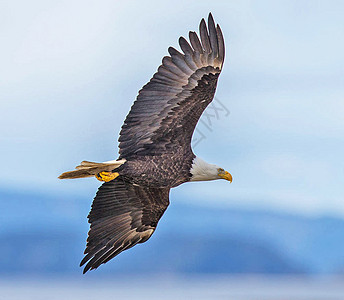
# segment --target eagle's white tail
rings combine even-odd
[[[126,162],[125,158],[120,160],[114,160],[101,163],[92,162],[88,161],[82,161],[75,169],[77,170],[62,173],[58,178],[61,179],[70,179],[81,178],[90,177],[94,176],[99,173],[105,171],[109,172],[117,168]]]

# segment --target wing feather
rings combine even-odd
[[[206,53],[211,53],[211,48],[210,43],[209,36],[206,24],[204,19],[202,19],[199,28],[200,34],[202,46]]]
[[[179,44],[181,48],[185,55],[186,54],[192,54],[193,52],[193,51],[190,45],[184,37],[180,37],[179,40]]]
[[[199,54],[203,54],[204,51],[203,50],[202,46],[198,37],[196,33],[197,32],[194,32],[190,31],[189,34],[189,38],[192,45],[195,51],[199,53]]]
[[[178,40],[182,53],[172,47],[167,48],[170,56],[165,56],[162,60],[162,64],[149,82],[140,91],[122,127],[119,139],[120,158],[129,158],[142,155],[160,155],[164,153],[175,153],[176,149],[182,147],[187,151],[191,151],[191,138],[196,125],[201,115],[207,106],[212,100],[216,89],[217,81],[223,65],[225,50],[223,37],[219,25],[215,25],[212,15],[208,16],[208,29],[204,19],[200,22],[199,31],[199,36],[193,31],[189,32],[190,44],[183,36]]]
[[[219,52],[218,59],[221,63],[222,62],[224,61],[225,51],[225,47],[223,35],[221,29],[219,25],[217,25],[216,29],[218,41]]]
[[[103,184],[99,189],[93,202],[91,211],[88,218],[91,225],[87,241],[87,245],[85,251],[85,256],[79,265],[81,266],[87,263],[84,269],[84,273],[91,269],[95,269],[121,252],[147,240],[152,235],[156,228],[158,222],[169,204],[169,188],[153,188],[149,187],[135,186],[120,176],[114,180]]]

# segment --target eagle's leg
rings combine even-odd
[[[108,182],[115,179],[115,178],[119,176],[119,173],[115,172],[110,172],[105,171],[101,172],[95,175],[96,178],[100,181]]]

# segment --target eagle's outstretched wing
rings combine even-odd
[[[196,125],[201,115],[207,106],[213,99],[217,84],[217,80],[222,68],[225,53],[224,40],[219,25],[215,26],[213,18],[209,13],[208,24],[208,29],[203,18],[200,24],[200,40],[195,32],[189,32],[190,45],[182,36],[179,41],[183,54],[171,47],[168,49],[170,56],[163,57],[162,64],[149,82],[140,90],[139,94],[123,124],[119,139],[120,157],[128,159],[138,155],[158,155],[164,153],[174,153],[175,149],[182,147],[191,147],[191,138]]]
[[[100,187],[93,202],[91,211],[88,217],[91,224],[85,252],[85,256],[79,265],[81,266],[88,262],[83,271],[85,273],[90,269],[95,269],[110,260],[121,252],[134,246],[138,243],[142,243],[148,240],[153,233],[159,220],[165,211],[169,204],[169,188],[157,188],[145,187],[131,184],[119,176],[116,180],[105,183]]]

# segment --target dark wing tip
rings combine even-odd
[[[189,54],[192,55],[193,51],[189,43],[188,42],[184,37],[180,37],[179,40],[179,44],[182,50],[185,54]]]
[[[211,12],[209,12],[208,19],[208,24],[212,23],[215,24],[213,16]]]
[[[200,36],[202,45],[204,49],[207,53],[211,53],[212,49],[211,48],[209,37],[209,35],[205,20],[204,21],[204,17],[201,21],[199,28]]]
[[[88,261],[90,257],[89,256],[86,252],[86,249],[84,253],[87,254],[85,256],[81,261],[79,265],[81,267]]]
[[[219,50],[217,33],[214,20],[211,14],[209,14],[208,21],[208,27],[209,39],[213,56],[215,57],[219,56],[218,55]]]
[[[203,54],[203,49],[199,39],[197,35],[194,31],[190,31],[189,34],[189,38],[192,46],[194,50],[201,54]]]
[[[206,24],[205,19],[203,17],[200,22],[200,27],[201,25],[202,24],[207,25]],[[202,26],[203,26],[204,25],[202,25]]]
[[[225,47],[224,38],[220,27],[217,23],[216,29],[218,42],[219,52],[218,54],[221,61],[224,62],[225,54]]]
[[[200,24],[200,34],[203,46],[204,48],[204,40],[206,45],[207,45],[209,41],[209,45],[211,48],[210,52],[211,50],[213,53],[214,57],[218,57],[218,58],[222,63],[223,65],[225,54],[225,49],[224,38],[221,29],[219,25],[215,23],[212,13],[210,12],[208,16],[208,26],[207,28],[204,20],[203,18]],[[202,38],[202,34],[203,36],[203,41]]]
[[[171,57],[176,55],[177,56],[183,56],[180,52],[173,47],[169,47],[168,50],[168,51],[171,56]]]

